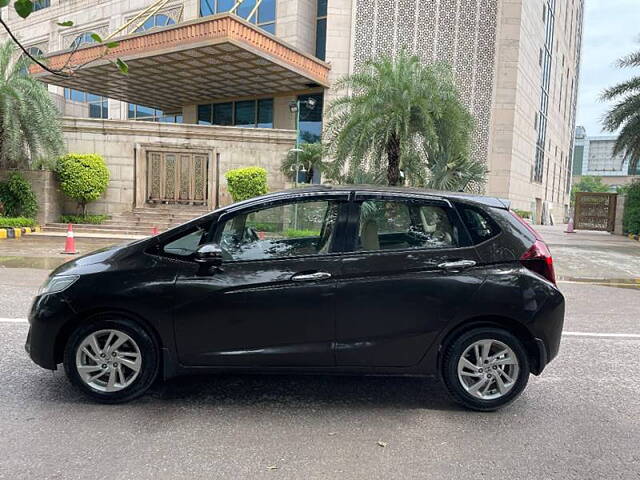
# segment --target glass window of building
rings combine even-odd
[[[30,56],[37,59],[44,57],[44,55],[43,51],[39,48],[35,46],[31,46],[31,47],[26,48],[27,51]],[[21,69],[21,73],[26,75],[28,72],[28,67],[25,67]],[[27,58],[30,63],[30,64],[34,62],[25,54],[21,55],[26,58]]]
[[[128,106],[128,118],[132,120],[145,121],[150,121],[166,123],[183,123],[183,116],[180,114],[169,115],[158,109],[130,103]]]
[[[317,10],[316,35],[315,56],[322,60],[326,60],[326,40],[327,18],[327,6],[328,0],[317,0]]]
[[[135,30],[136,33],[175,24],[174,20],[166,15],[162,14],[157,14],[150,17],[141,25]]]
[[[249,128],[273,128],[273,98],[264,99],[200,105],[198,105],[198,124],[207,125],[235,126]]]
[[[319,142],[321,138],[322,128],[323,100],[323,93],[303,95],[297,97],[300,103],[299,116],[299,141],[302,143],[314,143]],[[311,107],[308,100],[313,99],[316,103]]]
[[[73,40],[73,41],[70,46],[70,48],[75,49],[81,46],[81,45],[95,43],[95,40],[91,37],[91,33],[89,32],[85,32],[80,34]]]
[[[64,88],[65,99],[66,99],[78,102],[87,103],[89,108],[89,118],[100,118],[104,119],[108,118],[108,99],[105,97],[69,88]]]
[[[235,11],[238,16],[255,24],[264,30],[275,35],[276,4],[276,0],[241,0]],[[236,4],[236,0],[200,0],[200,16],[214,15],[231,11]]]
[[[50,0],[36,0],[34,1],[33,2],[33,10],[34,12],[45,8],[50,7]]]

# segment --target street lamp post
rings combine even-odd
[[[296,157],[296,161],[294,185],[297,187],[299,178],[300,168],[298,157],[299,153],[303,151],[300,147],[300,115],[301,105],[305,105],[309,110],[313,110],[318,102],[313,98],[309,98],[305,100],[300,100],[298,97],[296,100],[289,103],[290,112],[295,114],[295,121],[296,139],[295,148],[290,151],[295,151]]]

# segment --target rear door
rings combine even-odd
[[[349,249],[342,260],[342,276],[337,286],[336,307],[336,365],[341,366],[362,366],[405,367],[417,364],[424,355],[439,331],[465,307],[483,281],[482,271],[475,266],[479,260],[456,211],[447,201],[384,195],[358,194],[350,212]]]

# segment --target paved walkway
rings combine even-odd
[[[534,226],[549,246],[553,257],[558,277],[565,280],[586,281],[602,280],[606,283],[640,283],[640,243],[623,236],[610,234],[606,232],[584,231],[577,231],[572,234],[563,233],[567,225],[556,225],[554,226]]]

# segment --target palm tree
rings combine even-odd
[[[28,168],[31,162],[47,157],[59,156],[63,149],[63,143],[58,111],[46,88],[43,84],[27,74],[26,70],[30,62],[28,58],[17,55],[14,44],[9,41],[0,44],[0,168]]]
[[[385,56],[367,62],[362,72],[345,77],[337,82],[336,88],[347,92],[330,103],[325,134],[328,153],[333,160],[327,165],[330,176],[335,179],[354,178],[364,171],[372,171],[375,178],[379,178],[379,172],[385,172],[388,185],[398,185],[404,182],[418,186],[429,186],[430,172],[443,162],[451,163],[454,158],[459,165],[461,159],[468,156],[473,123],[471,115],[461,102],[449,68],[441,64],[423,65],[418,58],[403,51],[395,58]]]
[[[304,143],[300,145],[300,152],[289,151],[281,166],[281,171],[287,176],[294,179],[297,171],[305,171],[305,183],[311,183],[316,171],[320,171],[322,165],[323,147],[321,143]]]
[[[603,119],[604,128],[610,132],[614,132],[621,128],[614,149],[613,154],[625,153],[629,158],[629,172],[636,171],[640,157],[640,76],[635,76],[630,79],[605,90],[600,98],[605,101],[618,101],[609,111]],[[617,64],[618,68],[640,67],[640,49],[618,60]]]

